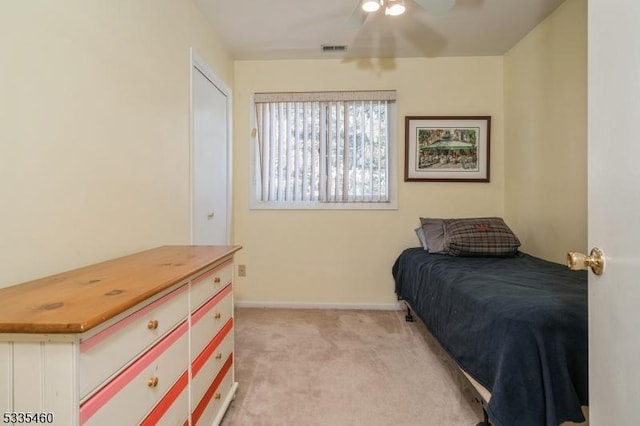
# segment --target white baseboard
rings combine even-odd
[[[283,309],[309,309],[354,310],[403,310],[404,306],[400,302],[384,303],[317,303],[295,302],[269,302],[247,301],[239,301],[235,300],[235,307],[240,308],[260,308]]]

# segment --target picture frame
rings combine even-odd
[[[462,182],[490,182],[490,148],[491,116],[405,116],[405,181]]]

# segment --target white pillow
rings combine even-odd
[[[445,239],[444,220],[439,218],[425,218],[421,217],[420,219],[426,244],[428,248],[429,253],[446,253],[445,248]]]
[[[421,245],[424,249],[424,250],[428,250],[423,228],[421,227],[419,227],[415,229],[416,234],[419,240]]]

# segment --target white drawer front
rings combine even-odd
[[[191,286],[191,303],[192,311],[201,306],[204,302],[231,282],[233,274],[233,263],[229,260],[216,268],[206,273],[192,281]]]
[[[0,413],[8,412],[12,411],[13,386],[12,385],[13,374],[11,374],[13,366],[12,363],[13,352],[12,343],[8,342],[0,342],[0,373],[3,377],[0,381]]]
[[[188,370],[188,323],[184,322],[177,328],[153,347],[81,405],[80,412],[80,424],[85,425],[129,425],[138,424],[172,386]],[[186,405],[183,409],[186,419],[188,410]]]
[[[216,369],[216,362],[210,362],[211,366],[206,366],[193,380],[192,400],[196,403],[192,410],[192,425],[211,425],[221,408],[223,403],[232,389],[233,383],[233,359],[231,354],[224,362],[221,369],[212,381],[212,376],[208,376],[209,370]],[[203,393],[197,393],[195,389],[204,389]]]
[[[188,371],[185,371],[174,385],[147,415],[138,426],[148,426],[165,425],[182,426],[187,424],[190,411],[188,409],[189,402],[188,375]]]
[[[233,300],[231,292],[232,290],[231,286],[228,286],[208,301],[192,315],[191,350],[192,357],[197,356],[212,339],[232,317],[233,313]]]
[[[80,399],[85,397],[107,379],[116,373],[173,328],[188,315],[188,286],[184,285],[118,322],[97,334],[81,342],[80,346],[79,367]]]

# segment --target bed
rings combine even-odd
[[[440,253],[430,253],[423,247],[405,249],[392,267],[396,295],[407,304],[460,369],[491,393],[489,401],[484,398],[483,405],[489,420],[495,426],[552,426],[566,421],[581,422],[585,420],[580,406],[588,406],[587,313],[587,276],[585,271],[571,271],[565,266],[543,260],[518,251],[508,256],[456,256]]]

